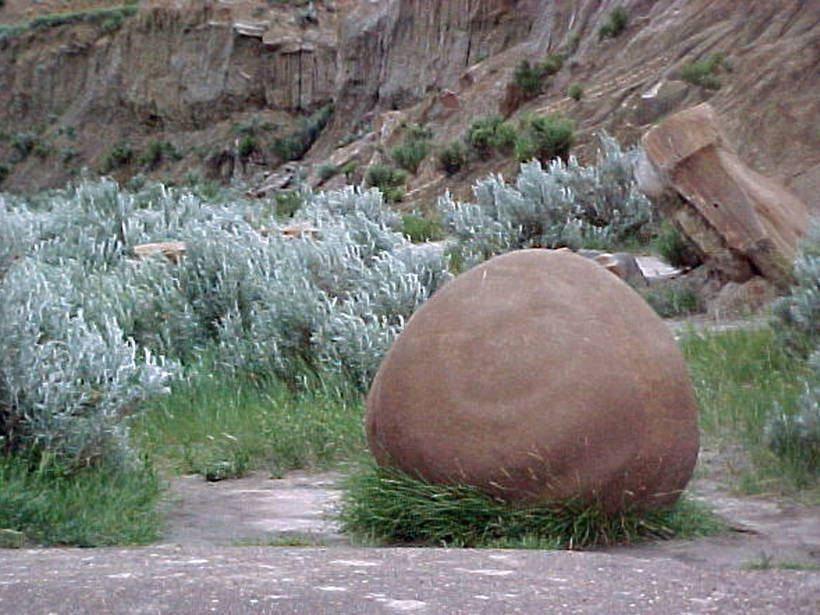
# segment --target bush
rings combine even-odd
[[[33,150],[38,141],[37,135],[31,132],[21,132],[14,135],[12,139],[12,147],[14,150],[13,162],[20,162],[26,159]]]
[[[341,167],[340,171],[344,174],[347,181],[351,181],[354,174],[358,168],[358,162],[354,160],[350,160]]]
[[[574,83],[569,86],[568,92],[568,96],[579,102],[583,96],[584,92],[582,85]]]
[[[152,171],[159,167],[165,160],[179,160],[181,156],[170,142],[153,141],[149,145],[147,150],[140,158],[139,163],[148,171]]]
[[[325,181],[337,175],[340,171],[339,167],[331,163],[325,163],[320,165],[317,171],[317,176],[320,181]]]
[[[786,464],[792,474],[798,478],[798,484],[802,486],[816,481],[820,468],[820,355],[819,353],[813,375],[804,382],[805,388],[799,410],[794,413],[785,412],[779,405],[775,405],[765,428],[765,436],[768,447],[778,458]]]
[[[373,164],[368,169],[366,175],[366,181],[368,186],[379,188],[387,201],[396,202],[403,200],[403,192],[400,187],[404,184],[407,178],[407,172],[382,164]]]
[[[73,467],[106,459],[128,459],[131,454],[124,419],[144,399],[162,392],[183,367],[213,355],[214,369],[227,376],[277,376],[295,387],[317,373],[334,372],[364,390],[388,346],[407,318],[431,293],[446,273],[441,255],[397,249],[406,242],[397,231],[400,222],[376,190],[363,193],[352,188],[317,195],[301,192],[301,218],[320,231],[319,237],[290,238],[275,234],[260,236],[255,221],[278,206],[274,201],[246,201],[235,195],[220,203],[204,203],[195,193],[150,184],[134,194],[122,190],[111,180],[100,180],[24,201],[0,194],[0,295],[0,432],[4,448],[37,448]],[[160,255],[135,263],[130,249],[138,244],[173,239],[186,242],[185,256],[172,263]]]
[[[116,14],[109,17],[102,21],[101,26],[101,30],[105,33],[110,33],[115,31],[122,27],[124,20],[124,16],[120,14]]]
[[[560,116],[550,114],[550,115],[532,117],[525,121],[522,134],[518,136],[515,146],[517,159],[522,162],[534,158],[538,159],[543,163],[547,163],[552,159],[558,157],[564,160],[568,159],[570,149],[574,141],[574,130],[571,121]]]
[[[515,129],[507,123],[497,114],[491,114],[473,121],[466,133],[465,140],[472,150],[481,158],[486,159],[491,157],[495,152],[508,153],[513,149],[516,137]]]
[[[106,155],[103,160],[102,170],[106,174],[116,168],[129,164],[133,158],[133,151],[129,144],[125,141],[118,141]]]
[[[429,153],[431,149],[429,131],[416,127],[417,128],[405,137],[401,145],[393,149],[392,154],[393,161],[400,167],[411,173],[416,173],[420,163]]]
[[[439,200],[438,206],[448,231],[459,239],[458,261],[467,268],[495,254],[528,247],[581,247],[586,243],[593,243],[599,246],[614,245],[638,234],[651,220],[651,205],[637,188],[633,175],[634,151],[624,153],[613,139],[603,134],[597,165],[583,168],[571,157],[568,163],[554,158],[545,169],[538,161],[523,164],[515,185],[508,185],[501,177],[491,176],[474,184],[476,203],[459,203],[446,196]]]
[[[0,163],[0,184],[2,184],[5,180],[9,176],[11,172],[11,168],[8,164],[4,163]]]
[[[544,61],[540,63],[539,67],[543,75],[550,76],[559,72],[563,66],[564,60],[564,55],[557,53],[550,53]]]
[[[776,301],[772,309],[774,318],[772,324],[778,344],[788,352],[797,356],[804,358],[817,351],[820,346],[820,219],[814,218],[809,226],[807,235],[801,243],[795,258],[793,272],[795,283],[788,295]]]
[[[514,80],[525,100],[533,98],[539,95],[544,90],[543,76],[539,67],[532,65],[528,60],[522,60],[517,66],[514,75]]]
[[[467,162],[467,158],[468,154],[467,149],[461,140],[451,142],[440,149],[438,155],[439,168],[445,172],[448,176],[452,176],[459,172],[464,167]]]
[[[316,140],[329,121],[333,111],[333,106],[329,104],[320,109],[307,118],[301,120],[296,130],[286,137],[277,138],[274,142],[272,148],[273,152],[283,161],[299,160],[304,156]]]
[[[688,243],[680,232],[672,223],[665,221],[661,225],[652,241],[652,249],[665,261],[674,267],[681,268],[697,266],[700,262],[700,259],[693,246]]]
[[[445,238],[445,232],[440,217],[430,218],[415,214],[404,214],[402,217],[402,233],[415,243],[431,241],[438,241]]]
[[[725,55],[721,53],[715,53],[704,60],[685,65],[681,69],[680,73],[681,79],[692,84],[701,86],[707,89],[720,89],[721,83],[715,73],[724,61]]]
[[[305,204],[305,195],[299,190],[290,190],[288,191],[280,192],[275,195],[275,199],[276,205],[275,209],[277,218],[284,219],[292,218],[295,214]]]
[[[628,22],[628,14],[624,8],[619,6],[612,10],[607,21],[605,23],[599,30],[599,40],[609,37],[610,38],[616,38],[624,31]]]
[[[241,159],[246,160],[259,149],[259,143],[257,137],[247,134],[240,139],[237,150]]]

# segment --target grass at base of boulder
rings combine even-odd
[[[264,469],[276,475],[292,469],[324,467],[340,459],[349,457],[364,450],[361,395],[340,381],[315,381],[299,391],[274,378],[255,380],[207,374],[203,372],[184,382],[177,383],[169,394],[149,401],[141,414],[133,417],[132,434],[142,449],[156,459],[157,465],[176,473],[199,473],[211,480],[238,477],[253,469]]]
[[[393,469],[377,467],[365,464],[348,479],[339,516],[344,531],[365,543],[405,544],[456,547],[577,549],[657,539],[692,537],[717,533],[726,528],[721,520],[701,504],[685,497],[668,509],[635,513],[608,515],[596,507],[573,502],[548,506],[515,506],[484,494],[477,488],[465,485],[433,485]]]
[[[40,463],[19,455],[0,455],[0,528],[21,531],[25,543],[90,547],[131,544],[146,544],[159,539],[162,522],[156,508],[161,486],[153,467],[144,461],[129,468],[103,464],[70,472],[52,463]]]

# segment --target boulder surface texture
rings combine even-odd
[[[674,502],[690,477],[699,450],[696,409],[683,359],[666,325],[628,285],[592,261],[567,251],[524,250],[496,257],[452,280],[414,313],[381,364],[367,400],[366,430],[371,451],[380,465],[390,465],[434,483],[467,483],[511,502],[546,503],[576,498],[601,505],[611,513],[626,507],[652,508]]]
[[[707,102],[673,115],[648,131],[641,140],[642,153],[637,172],[640,188],[656,201],[694,243],[705,258],[731,281],[742,282],[760,274],[781,287],[789,284],[796,245],[808,226],[808,212],[805,204],[780,184],[757,173],[743,164],[724,137],[713,109]]]

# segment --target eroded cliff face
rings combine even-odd
[[[286,132],[298,117],[333,100],[336,71],[336,13],[321,10],[314,20],[302,23],[286,8],[266,14],[264,20],[247,19],[237,8],[215,2],[153,3],[147,3],[118,29],[107,33],[99,22],[54,27],[9,38],[0,44],[0,123],[7,132],[37,134],[42,145],[52,148],[75,147],[82,162],[97,168],[105,154],[120,139],[138,145],[141,140],[159,139],[178,143],[182,151],[217,140],[219,123],[238,120],[249,113],[259,112]],[[30,157],[18,164],[6,188],[26,189],[63,182],[72,165],[64,165],[50,155]],[[68,129],[72,139],[63,138]]]
[[[594,155],[594,133],[602,128],[633,144],[647,128],[669,114],[709,99],[741,157],[760,172],[782,181],[815,208],[820,208],[820,136],[814,125],[820,109],[820,3],[796,0],[745,3],[708,0],[579,1],[553,0],[458,0],[430,3],[414,0],[381,3],[362,2],[341,21],[336,129],[372,117],[376,140],[390,147],[392,128],[409,121],[433,126],[439,141],[458,137],[472,118],[488,113],[558,112],[573,119],[580,135],[576,153],[587,160]],[[568,60],[542,95],[519,106],[509,105],[509,91],[516,65],[523,59],[538,62],[549,52],[562,52]],[[726,58],[715,72],[721,87],[714,90],[680,80],[682,67],[720,53]],[[428,199],[456,182],[436,171],[430,160],[411,184],[419,198]],[[598,33],[616,6],[623,7],[630,18],[624,33],[614,38],[601,38]],[[515,173],[516,162],[495,161],[492,168],[480,164],[465,180],[464,195],[469,193],[469,180],[492,169]],[[585,95],[578,103],[566,95],[571,83],[583,84]],[[332,155],[332,147],[321,149],[322,156]]]
[[[602,128],[633,144],[648,127],[675,111],[708,99],[741,158],[757,171],[783,181],[814,209],[820,208],[820,134],[815,128],[820,106],[820,3],[803,0],[744,2],[704,0],[328,0],[270,4],[261,0],[207,1],[153,0],[140,3],[140,14],[107,35],[95,23],[64,26],[18,36],[0,43],[0,120],[6,132],[37,131],[57,149],[74,146],[63,139],[67,127],[76,126],[80,162],[95,166],[115,139],[171,139],[186,155],[182,170],[196,169],[204,150],[227,146],[232,138],[227,126],[254,114],[286,131],[301,116],[331,100],[336,104],[333,121],[302,164],[307,167],[355,160],[361,167],[383,158],[401,137],[401,123],[420,123],[432,129],[437,146],[460,136],[472,120],[484,114],[562,113],[574,120],[579,138],[575,151],[582,159],[594,156],[595,132]],[[431,155],[409,181],[410,201],[429,202],[446,189],[468,193],[472,179],[493,170],[513,174],[518,164],[508,158],[479,163],[453,178],[440,173]],[[562,52],[567,60],[539,97],[521,103],[509,94],[515,68],[522,59],[538,62],[549,52]],[[19,189],[53,185],[66,178],[66,165],[55,156],[16,163],[4,187]],[[719,52],[726,57],[716,74],[719,90],[681,81],[682,67]],[[616,6],[623,7],[629,18],[624,32],[614,38],[598,36]],[[583,85],[584,97],[577,102],[566,95],[573,82]],[[261,173],[278,162],[270,157],[259,161]],[[0,156],[12,154],[9,142],[0,145]]]

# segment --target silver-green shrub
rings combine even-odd
[[[800,244],[793,266],[795,284],[788,295],[773,303],[773,324],[778,340],[788,351],[805,357],[820,348],[820,218],[815,218],[811,221],[807,235]]]
[[[795,281],[790,293],[776,301],[773,306],[773,327],[777,341],[786,351],[801,357],[808,357],[808,374],[803,383],[804,389],[799,410],[791,415],[778,408],[773,408],[773,414],[767,425],[767,437],[770,448],[780,457],[803,468],[810,474],[816,474],[820,468],[820,219],[814,218],[795,258],[793,270]]]
[[[501,176],[490,176],[474,185],[475,203],[457,203],[448,194],[440,200],[438,205],[449,231],[459,239],[468,264],[507,250],[531,247],[581,247],[586,245],[603,246],[617,244],[637,234],[651,219],[651,204],[639,190],[633,176],[636,150],[622,151],[616,140],[603,133],[596,165],[583,167],[572,156],[567,164],[556,158],[545,168],[537,161],[524,163],[514,184],[507,184]]]
[[[386,206],[379,192],[352,189],[305,195],[305,205],[295,216],[315,229],[296,238],[262,230],[276,227],[275,202],[241,200],[207,203],[194,193],[155,185],[132,193],[103,178],[27,199],[0,194],[0,433],[6,446],[34,446],[80,464],[104,455],[128,453],[124,420],[140,399],[163,390],[169,379],[183,373],[182,367],[205,363],[230,373],[275,374],[297,382],[312,372],[335,370],[365,387],[402,324],[444,279],[445,269],[441,254],[410,247],[398,231],[402,220]],[[138,260],[132,250],[139,244],[169,240],[185,241],[186,253],[177,264],[160,255]]]

